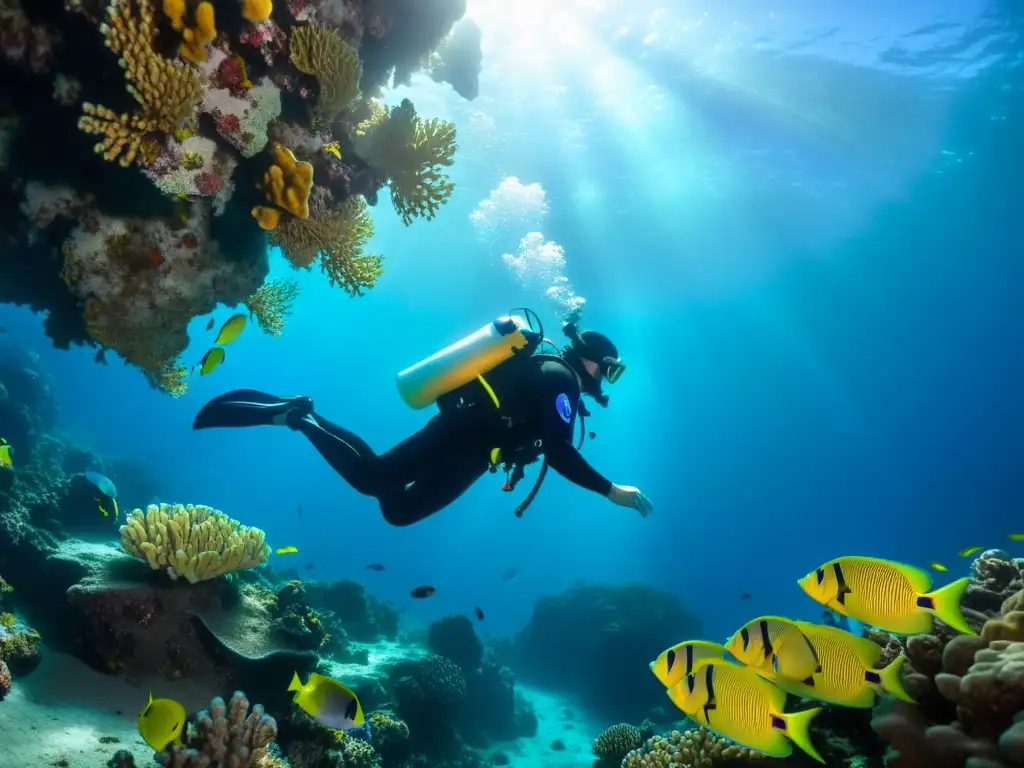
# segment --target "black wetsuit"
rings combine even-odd
[[[580,487],[606,496],[612,483],[594,470],[573,445],[574,427],[580,401],[579,382],[575,373],[564,363],[545,355],[524,359],[513,358],[484,376],[502,403],[499,410],[476,380],[441,400],[441,410],[422,429],[384,453],[378,455],[362,438],[314,413],[290,424],[308,438],[330,465],[358,492],[378,498],[383,516],[391,525],[404,526],[420,521],[454,502],[488,470],[491,449],[501,447],[504,456],[545,456],[550,467]]]

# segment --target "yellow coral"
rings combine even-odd
[[[288,212],[301,219],[309,218],[309,199],[312,188],[313,176],[313,167],[309,162],[298,161],[290,150],[275,142],[272,148],[273,159],[259,186],[268,201],[278,208]],[[267,206],[256,206],[250,211],[264,230],[274,230],[280,222],[280,213],[274,213],[274,209]]]
[[[1001,641],[1024,641],[1024,611],[1012,610],[1002,616],[995,617],[986,621],[980,633],[981,637],[988,642]]]
[[[243,17],[252,22],[262,22],[267,20],[271,15],[273,6],[271,0],[242,0],[242,13]]]
[[[329,121],[352,102],[358,94],[358,85],[361,73],[358,53],[354,47],[345,42],[335,29],[314,24],[295,27],[290,40],[290,60],[302,72],[316,77],[320,87],[316,110],[319,117]]]
[[[267,562],[270,552],[263,530],[242,525],[218,510],[202,505],[149,505],[145,513],[138,509],[133,510],[120,530],[122,548],[129,554],[145,561],[154,570],[165,569],[171,578],[184,578],[191,583],[213,578],[231,571],[253,567]]]
[[[186,0],[163,0],[163,11],[171,23],[172,28],[181,33],[182,39],[178,52],[185,58],[198,64],[207,60],[206,46],[216,38],[215,14],[213,4],[207,0],[202,0],[196,7],[191,19],[189,19]]]
[[[247,306],[261,328],[268,335],[277,336],[281,333],[286,317],[291,314],[292,306],[299,293],[299,286],[296,280],[272,280],[265,283],[253,294],[245,298],[243,303]]]
[[[83,132],[104,137],[93,149],[109,161],[117,160],[126,167],[134,162],[144,148],[143,143],[152,134],[174,133],[191,117],[201,100],[201,84],[198,72],[186,63],[165,58],[154,51],[156,28],[153,9],[147,0],[113,0],[107,11],[109,21],[101,26],[106,46],[118,55],[128,83],[127,89],[143,109],[133,114],[119,114],[106,107],[85,103],[78,126]]]
[[[323,198],[316,198],[311,205],[309,219],[291,219],[271,233],[270,242],[281,247],[286,257],[297,268],[308,268],[319,258],[321,269],[332,285],[339,285],[351,296],[362,296],[365,290],[373,287],[382,270],[382,256],[363,253],[364,245],[373,233],[373,222],[366,210],[365,202],[360,196],[345,199],[339,208],[331,209]]]
[[[414,218],[421,217],[431,220],[441,205],[447,202],[455,187],[441,168],[452,166],[454,153],[457,148],[455,127],[452,123],[435,118],[425,121],[417,116],[413,105],[407,98],[398,106],[391,109],[386,119],[376,125],[363,125],[353,138],[354,152],[372,167],[386,174],[389,181],[392,202],[407,227]]]

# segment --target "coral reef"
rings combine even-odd
[[[6,662],[0,659],[0,701],[2,701],[10,690],[12,685],[12,676]]]
[[[120,530],[122,546],[127,553],[145,561],[154,570],[164,569],[172,579],[183,578],[192,583],[213,578],[238,569],[250,568],[267,562],[270,552],[263,530],[242,525],[218,510],[202,505],[149,505],[145,513],[138,509],[133,510]]]
[[[664,693],[652,675],[635,675],[635,669],[646,669],[651,659],[651,649],[669,647],[682,638],[700,636],[700,621],[686,611],[676,597],[642,584],[621,585],[586,585],[539,599],[528,623],[504,652],[506,663],[517,671],[523,679],[533,679],[577,696],[587,708],[611,721],[627,720],[664,704]],[[602,675],[592,674],[599,669]]]
[[[625,723],[620,723],[609,727],[594,740],[592,746],[592,752],[602,764],[612,766],[621,764],[627,754],[644,746],[645,740],[639,728]]]
[[[166,768],[203,768],[207,766],[231,766],[235,768],[258,768],[266,755],[268,746],[277,739],[277,724],[274,718],[265,714],[262,706],[257,704],[250,711],[249,701],[241,691],[236,691],[227,704],[219,697],[212,700],[210,708],[199,713],[187,745],[183,747],[172,746],[168,752],[157,754],[157,761]]]
[[[679,731],[674,729],[666,737],[656,736],[649,738],[643,746],[628,752],[621,761],[622,768],[660,768],[677,765],[689,768],[708,768],[715,765],[721,768],[729,764],[760,760],[762,755],[732,744],[704,729]]]
[[[965,616],[980,632],[979,636],[955,635],[939,624],[934,634],[895,639],[905,648],[908,661],[903,670],[904,686],[918,704],[895,701],[880,703],[870,725],[891,747],[885,763],[893,768],[986,766],[1018,765],[1024,763],[1024,750],[1020,749],[1021,730],[1015,723],[1024,708],[1024,629],[1018,608],[1023,600],[1021,563],[999,551],[990,549],[972,563],[972,580],[962,606]]]
[[[0,300],[48,312],[44,327],[58,348],[80,343],[114,352],[142,371],[152,386],[173,396],[184,394],[188,322],[218,306],[245,304],[268,334],[277,335],[296,295],[280,282],[268,283],[268,231],[296,267],[307,268],[316,260],[329,281],[355,297],[372,288],[382,271],[382,257],[363,252],[374,228],[366,210],[386,185],[403,222],[434,217],[453,187],[445,173],[455,152],[455,129],[449,122],[419,118],[409,102],[388,110],[380,101],[381,87],[423,68],[470,98],[476,95],[480,37],[471,24],[453,27],[465,13],[465,0],[424,3],[411,0],[245,0],[235,3],[189,0],[75,0],[41,3],[5,0],[0,16],[0,60],[5,84],[0,100],[5,161],[0,166],[0,234],[6,243],[0,261]]]

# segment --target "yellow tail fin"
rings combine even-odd
[[[824,760],[812,743],[809,731],[810,725],[814,718],[823,711],[821,707],[792,713],[784,715],[786,722],[786,736],[797,746],[816,761],[825,764]]]
[[[960,609],[960,604],[969,584],[970,578],[964,577],[946,586],[920,597],[931,600],[932,606],[925,609],[959,632],[970,635],[978,634],[966,623]]]
[[[297,672],[293,673],[293,677],[291,682],[287,690],[290,691],[299,691],[303,688],[301,681]]]
[[[907,693],[902,682],[901,673],[906,657],[901,654],[894,659],[890,664],[883,669],[877,671],[881,680],[881,686],[885,692],[903,701],[911,703],[916,703],[914,699]]]

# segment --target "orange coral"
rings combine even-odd
[[[186,0],[163,0],[163,11],[171,23],[172,27],[182,35],[182,42],[178,51],[184,58],[197,63],[206,61],[207,57],[206,46],[216,38],[216,32],[214,8],[211,2],[204,0],[197,5],[191,19],[188,18]]]
[[[252,22],[262,22],[267,20],[270,16],[273,8],[271,0],[242,0],[242,13],[243,17]]]
[[[272,148],[273,160],[259,185],[268,201],[276,208],[261,205],[253,208],[251,213],[264,230],[275,230],[280,221],[280,210],[285,211],[300,219],[309,218],[309,199],[312,188],[313,176],[313,168],[310,163],[297,160],[292,152],[278,143],[274,143]]]

